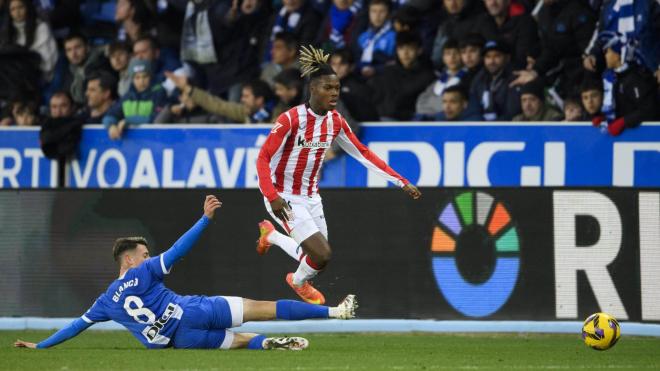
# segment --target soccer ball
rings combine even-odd
[[[620,337],[620,326],[617,320],[609,314],[603,313],[596,313],[589,316],[584,322],[582,330],[582,337],[586,345],[597,350],[606,350],[614,346]]]

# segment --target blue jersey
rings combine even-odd
[[[169,273],[172,266],[190,250],[211,220],[204,216],[175,243],[172,247],[160,255],[146,260],[137,267],[129,269],[109,286],[105,293],[101,294],[85,314],[47,339],[37,344],[37,348],[47,348],[58,344],[78,334],[96,322],[114,320],[125,327],[148,348],[162,348],[172,344],[171,340],[177,329],[188,304],[195,306],[201,299],[197,296],[181,296],[166,288],[163,283],[164,275]]]
[[[81,318],[89,323],[113,320],[124,326],[140,341],[148,348],[161,348],[167,346],[177,329],[187,303],[191,297],[178,295],[164,286],[163,279],[165,274],[169,273],[165,265],[163,254],[145,261],[136,268],[130,269],[121,277],[110,284],[106,292],[100,295],[92,306]]]

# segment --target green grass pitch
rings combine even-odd
[[[239,350],[235,351],[200,350],[145,350],[128,332],[112,331],[87,331],[69,342],[48,350],[13,349],[13,341],[18,338],[29,341],[37,341],[49,335],[52,331],[0,331],[0,369],[73,370],[107,369],[112,370],[180,369],[191,370],[335,370],[408,370],[412,369],[467,370],[505,370],[582,369],[605,370],[624,369],[629,370],[660,369],[660,338],[623,336],[614,348],[604,352],[588,349],[577,335],[513,334],[391,334],[305,334],[310,341],[310,348],[300,352]]]

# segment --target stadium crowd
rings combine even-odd
[[[120,139],[128,127],[148,123],[271,123],[281,112],[306,99],[305,85],[298,69],[298,52],[301,45],[317,45],[332,53],[330,61],[342,84],[338,109],[352,125],[368,121],[589,121],[613,136],[644,121],[659,120],[660,48],[660,1],[649,0],[273,0],[0,0],[0,99],[3,109],[1,125],[42,125],[43,143],[86,124],[104,124],[111,139]]]

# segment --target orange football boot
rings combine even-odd
[[[325,303],[325,299],[322,293],[313,287],[309,282],[304,282],[303,286],[299,287],[293,284],[293,273],[288,273],[286,277],[286,281],[293,290],[306,302],[312,304],[322,305]]]

